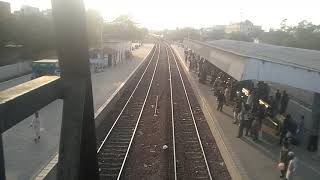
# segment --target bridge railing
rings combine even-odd
[[[89,62],[88,44],[87,40],[85,10],[82,0],[52,0],[52,7],[55,30],[56,35],[57,49],[61,71],[61,77],[51,76],[47,76],[41,77],[1,92],[0,93],[0,131],[1,135],[0,140],[0,179],[5,179],[5,170],[2,137],[2,133],[12,127],[48,104],[57,99],[64,99],[59,151],[59,157],[57,179],[71,180],[74,179],[98,179],[98,168],[96,156],[96,144],[92,90]]]

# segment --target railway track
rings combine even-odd
[[[171,99],[172,115],[172,122],[173,130],[172,134],[173,138],[174,154],[175,179],[212,179],[210,170],[203,147],[201,139],[199,134],[198,129],[189,98],[181,72],[171,47],[167,48],[168,54],[168,60],[170,76]]]
[[[226,168],[222,168],[217,164],[223,161],[214,141],[202,112],[189,83],[185,76],[173,51],[169,45],[165,43],[158,43],[140,78],[127,94],[111,117],[115,119],[111,127],[103,138],[97,151],[98,157],[100,175],[100,179],[180,179],[213,179],[217,177],[222,180],[219,175],[213,173],[215,171],[225,177]],[[209,153],[208,157],[205,153]]]
[[[126,103],[122,109],[114,123],[102,142],[97,151],[98,155],[98,159],[100,175],[100,179],[120,179],[121,174],[133,140],[141,115],[143,111],[148,94],[152,85],[154,75],[156,71],[160,53],[160,46],[156,44],[156,50],[154,51],[150,61],[132,93],[131,94]]]

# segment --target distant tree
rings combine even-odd
[[[315,25],[309,22],[304,20],[299,23],[298,26],[291,28],[289,33],[293,33],[295,40],[295,44],[291,44],[292,46],[297,47],[309,49],[315,49],[320,50],[320,26]]]
[[[124,15],[122,15],[118,17],[113,21],[109,23],[105,23],[104,26],[104,35],[112,37],[114,37],[126,40],[142,40],[148,33],[148,29],[144,28],[139,28],[136,22],[134,22],[130,16]]]
[[[259,37],[262,42],[272,44],[284,46],[294,47],[307,49],[311,49],[320,50],[320,26],[312,24],[312,23],[305,20],[300,22],[297,26],[287,26],[286,23],[286,19],[285,19],[281,22],[280,27],[280,29],[276,30],[271,29],[269,32],[265,32],[260,35]]]
[[[195,40],[200,40],[200,30],[199,30],[192,28],[186,27],[188,28],[180,28],[182,29],[177,28],[176,30],[165,30],[163,33],[166,39],[177,41],[183,41],[183,39],[185,39],[189,38]]]

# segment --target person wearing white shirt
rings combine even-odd
[[[297,158],[295,156],[294,152],[290,152],[288,153],[289,159],[289,161],[286,174],[286,180],[293,180],[294,175],[295,176],[297,168],[298,162]]]
[[[31,126],[33,128],[35,136],[34,139],[35,143],[38,143],[40,139],[40,119],[39,112],[37,112],[34,114],[34,118],[32,119]]]
[[[251,92],[248,96],[246,104],[249,105],[250,109],[252,107],[253,101],[253,95]]]

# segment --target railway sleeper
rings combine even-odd
[[[208,177],[208,173],[206,168],[201,168],[203,169],[195,169],[195,173],[198,175],[196,176],[203,175],[199,177],[206,176]]]
[[[208,178],[208,176],[198,176],[194,178],[197,179],[206,179],[207,180]]]
[[[117,126],[119,127],[115,127],[117,128],[112,131],[115,133],[112,133],[116,135],[119,134],[120,135],[128,131],[130,131],[134,130],[134,127],[130,126],[132,127],[125,126],[127,127],[121,126]]]
[[[103,146],[103,149],[104,151],[108,149],[112,150],[121,149],[125,149],[126,150],[128,146],[126,145],[111,144],[108,144],[108,142],[104,148]]]
[[[122,165],[122,163],[120,162],[106,161],[107,162],[99,163],[99,167],[105,168],[106,166],[109,167],[118,167]]]
[[[130,140],[130,138],[118,138],[120,139],[112,140],[108,141],[109,144],[119,144],[128,143]]]
[[[121,153],[109,152],[105,152],[100,155],[104,156],[113,157],[118,157],[125,156],[125,153]]]
[[[190,155],[202,155],[202,153],[201,152],[193,151],[186,151],[185,154]]]
[[[110,161],[113,162],[122,162],[123,158],[118,158],[120,157],[114,158],[116,157],[101,157],[101,155],[98,159],[99,162],[102,163]]]
[[[192,143],[190,144],[198,143],[198,140],[196,138],[194,139],[185,140],[185,143]]]
[[[101,171],[100,174],[101,179],[111,179],[112,178],[113,179],[117,177],[118,175],[118,173],[106,173],[108,172],[105,173]]]

